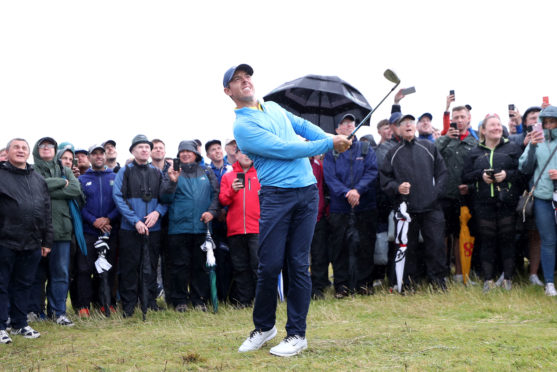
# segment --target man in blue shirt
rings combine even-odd
[[[280,356],[293,356],[308,348],[305,336],[307,315],[311,296],[311,281],[309,271],[309,254],[318,208],[318,190],[308,157],[325,153],[333,149],[344,153],[352,143],[343,135],[329,136],[318,127],[303,119],[293,115],[273,102],[262,103],[257,101],[251,78],[254,70],[246,63],[227,69],[223,81],[224,91],[236,104],[236,120],[234,124],[234,136],[240,149],[253,160],[261,184],[260,197],[260,227],[258,279],[253,314],[255,328],[240,347],[239,352],[255,351],[276,335],[277,280],[285,261],[288,266],[289,280],[288,287],[286,336],[282,342],[270,350],[272,354]]]

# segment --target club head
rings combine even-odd
[[[396,74],[392,70],[388,69],[384,71],[384,77],[388,80],[396,84],[400,84],[400,80]]]

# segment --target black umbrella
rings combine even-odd
[[[99,293],[99,297],[104,310],[104,314],[108,317],[110,316],[111,294],[109,280],[109,270],[113,267],[106,259],[110,248],[108,244],[110,233],[106,233],[103,235],[98,237],[98,239],[94,245],[98,252],[98,257],[95,262],[95,266],[100,278]]]
[[[336,76],[307,75],[284,84],[275,89],[263,98],[267,101],[274,101],[290,112],[320,126],[325,132],[334,133],[335,126],[345,114],[350,113],[355,116],[357,122],[361,121],[372,109],[364,96],[354,87]]]

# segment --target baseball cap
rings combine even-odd
[[[103,148],[104,147],[108,144],[110,144],[115,147],[116,147],[116,142],[113,140],[110,139],[102,143]]]
[[[423,113],[418,119],[418,121],[421,121],[424,117],[428,117],[430,121],[431,119],[432,121],[432,115],[430,113],[426,112],[427,113]]]
[[[75,154],[82,153],[86,155],[89,155],[89,153],[86,149],[80,148],[75,150]]]
[[[205,150],[207,153],[209,149],[212,145],[217,144],[220,146],[221,146],[221,141],[217,139],[213,139],[215,140],[211,140],[207,142],[206,142],[205,146]]]
[[[104,153],[105,151],[104,146],[103,146],[99,144],[95,144],[95,145],[90,146],[88,150],[89,154],[93,153],[94,151],[98,149],[103,151]]]
[[[224,88],[227,88],[230,82],[236,71],[240,70],[245,72],[249,75],[252,76],[254,71],[253,71],[252,67],[246,64],[239,64],[241,65],[234,66],[229,68],[225,73],[223,79],[223,84]]]
[[[389,123],[392,124],[396,124],[401,117],[402,117],[402,113],[400,112],[396,112],[392,113],[389,119]]]
[[[403,115],[397,120],[396,125],[399,126],[401,122],[407,119],[410,119],[415,121],[415,117],[409,114],[405,114],[407,115]]]

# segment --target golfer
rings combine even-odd
[[[253,69],[248,65],[242,64],[226,70],[223,81],[224,91],[236,104],[236,120],[234,124],[234,135],[240,150],[253,160],[261,184],[260,197],[260,209],[259,264],[253,318],[255,328],[240,347],[239,352],[258,350],[264,343],[274,338],[277,332],[276,328],[277,282],[284,263],[288,265],[288,286],[286,336],[281,343],[269,350],[272,354],[280,356],[293,356],[307,348],[306,333],[306,320],[311,294],[311,281],[309,271],[309,253],[318,210],[318,190],[308,157],[325,153],[333,149],[344,153],[352,143],[343,135],[329,136],[318,127],[303,119],[293,115],[273,102],[258,102],[252,82]],[[298,135],[308,140],[304,142]]]

